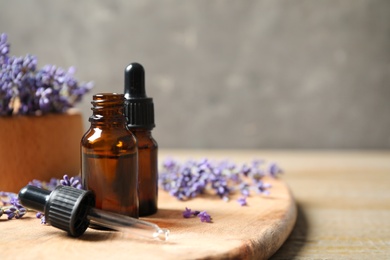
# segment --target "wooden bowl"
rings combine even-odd
[[[53,114],[41,116],[22,116],[0,117],[0,191],[18,192],[23,187],[34,179],[44,181],[48,181],[53,177],[61,179],[65,173],[71,176],[79,175],[80,165],[80,141],[84,131],[83,126],[82,115],[78,112],[70,112],[65,114]]]

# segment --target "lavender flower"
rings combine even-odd
[[[62,113],[72,107],[78,102],[80,102],[83,96],[93,88],[93,83],[91,82],[81,84],[74,78],[75,68],[71,66],[67,71],[61,68],[53,65],[46,65],[41,69],[37,71],[37,57],[28,54],[24,57],[8,56],[10,45],[7,41],[7,35],[3,33],[0,37],[0,116],[9,116],[13,114],[32,115],[52,113]]]
[[[44,215],[40,218],[41,220],[41,224],[47,224],[45,216]]]
[[[5,210],[2,212],[8,215],[8,219],[10,220],[11,219],[15,216],[16,216],[17,208],[13,206],[9,207]]]
[[[203,212],[200,212],[197,216],[200,218],[201,222],[206,222],[211,223],[211,216],[205,211],[201,211]]]
[[[41,220],[41,224],[46,224],[46,222],[45,215],[41,212],[37,212],[36,214],[36,218],[40,219]]]
[[[81,184],[81,180],[79,176],[69,178],[68,175],[64,175],[62,180],[60,180],[60,184],[64,186],[70,186],[78,189],[82,189],[83,188]]]
[[[159,185],[173,196],[180,200],[188,200],[207,192],[211,191],[224,200],[228,201],[231,194],[238,190],[245,196],[249,196],[251,189],[261,191],[262,194],[268,194],[268,186],[261,181],[265,177],[267,170],[272,174],[281,171],[280,168],[276,168],[276,164],[270,165],[266,171],[267,165],[264,160],[254,160],[249,166],[246,164],[239,166],[228,160],[213,162],[207,159],[202,159],[198,161],[190,160],[180,163],[168,157],[163,163],[163,168],[160,172],[159,177]]]
[[[4,33],[3,32],[0,36],[0,65],[2,65],[7,60],[9,52],[10,45],[7,41],[8,36]]]
[[[43,215],[43,213],[41,212],[37,212],[36,215],[37,218],[41,219]]]
[[[250,185],[247,183],[244,182],[239,185],[239,186],[241,194],[247,197],[248,196],[250,195]]]
[[[193,211],[190,209],[186,207],[182,214],[184,218],[190,218],[196,216],[198,216],[200,218],[201,222],[211,222],[211,216],[205,211]]]
[[[186,218],[191,218],[189,217],[193,216],[193,212],[191,211],[192,210],[186,207],[185,210],[184,212],[183,210],[183,217]]]
[[[4,200],[2,197],[2,201],[3,205],[0,209],[0,217],[1,215],[6,214],[9,220],[13,218],[19,219],[25,215],[27,211],[20,203],[18,199],[16,194],[12,193],[1,192],[0,195],[1,196],[6,198]]]
[[[270,193],[268,189],[271,188],[271,185],[267,183],[265,183],[261,181],[259,181],[258,183],[257,181],[256,187],[257,185],[257,189],[260,194],[269,195]]]
[[[246,198],[248,197],[243,196],[245,197],[240,197],[238,200],[237,198],[237,202],[242,206],[246,206],[247,204]]]
[[[35,179],[29,182],[29,185],[31,185],[44,189],[51,191],[55,189],[55,187],[56,187],[60,184],[60,180],[56,179],[57,178],[53,178],[48,182],[37,180]]]
[[[277,178],[278,175],[283,173],[283,171],[279,166],[279,165],[275,163],[271,163],[273,164],[270,164],[269,169],[268,171],[270,176],[274,178]]]
[[[241,173],[245,176],[247,177],[251,171],[251,168],[245,164],[243,165],[242,165],[241,169]]]

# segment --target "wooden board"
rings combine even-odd
[[[54,258],[80,259],[84,257],[91,259],[190,259],[216,259],[220,258],[229,259],[265,259],[271,256],[283,243],[290,233],[295,223],[297,212],[293,198],[287,186],[283,181],[266,178],[265,181],[273,185],[270,196],[253,195],[247,199],[248,206],[240,206],[236,201],[237,197],[233,197],[229,202],[210,196],[203,197],[184,202],[176,200],[164,191],[159,191],[159,210],[157,214],[143,219],[156,223],[161,227],[170,229],[171,232],[169,242],[164,242],[127,237],[118,232],[100,231],[88,229],[82,237],[76,239],[69,237],[62,231],[46,225],[41,225],[32,212],[24,219],[7,221],[4,216],[0,218],[0,245],[1,259],[50,259]],[[202,223],[198,217],[186,219],[181,216],[185,206],[194,210],[205,210],[213,217],[213,223]]]

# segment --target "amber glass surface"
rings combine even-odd
[[[93,97],[92,106],[93,114],[90,118],[91,126],[84,135],[81,141],[81,163],[82,167],[81,171],[82,181],[85,188],[94,191],[96,198],[96,207],[101,209],[126,215],[137,218],[138,216],[138,168],[137,145],[135,137],[132,133],[126,126],[126,120],[123,114],[123,105],[124,97],[120,94],[98,94]]]
[[[138,159],[139,173],[138,177],[139,197],[139,216],[145,216],[153,214],[157,212],[158,184],[158,160],[157,156],[158,152],[158,147],[157,143],[153,138],[150,130],[139,129],[135,128],[136,129],[131,129],[138,141]]]

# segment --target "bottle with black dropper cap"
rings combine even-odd
[[[146,96],[145,85],[145,74],[143,66],[138,63],[130,63],[125,70],[125,85],[124,89],[126,102],[125,109],[125,114],[128,120],[128,127],[136,137],[138,141],[138,167],[139,171],[138,175],[139,205],[139,216],[145,216],[153,214],[157,212],[158,184],[158,165],[157,161],[158,147],[157,143],[152,136],[151,130],[155,127],[154,118],[154,108],[153,99]]]

